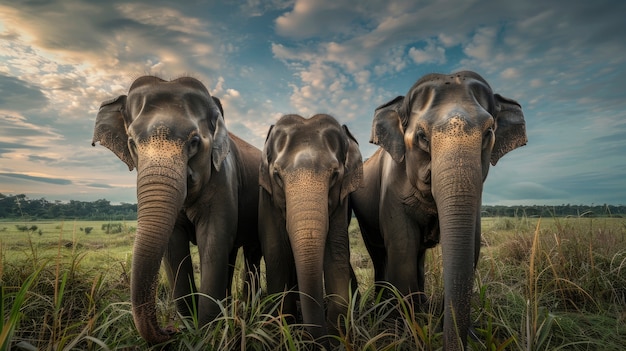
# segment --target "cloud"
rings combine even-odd
[[[529,145],[505,156],[491,172],[485,187],[484,201],[555,201],[580,196],[580,202],[589,199],[580,170],[597,172],[584,175],[622,189],[626,170],[618,166],[626,148],[623,141],[626,81],[626,48],[623,44],[625,2],[571,0],[565,8],[558,0],[535,2],[505,2],[494,0],[455,3],[445,0],[418,2],[411,0],[368,1],[332,0],[251,0],[227,3],[123,1],[95,2],[55,0],[0,4],[0,164],[0,173],[36,175],[73,181],[71,185],[59,185],[3,176],[13,186],[19,183],[33,193],[67,196],[121,197],[132,203],[135,178],[107,148],[89,146],[99,103],[126,92],[133,79],[144,74],[156,74],[168,80],[186,74],[200,79],[224,104],[228,129],[261,148],[269,125],[284,113],[310,114],[327,111],[348,125],[360,143],[365,158],[377,147],[368,143],[374,107],[406,91],[422,74],[467,69],[478,71],[498,93],[521,102],[526,117]],[[553,180],[560,174],[571,175],[572,183]],[[596,187],[598,193],[607,189]]]
[[[50,127],[30,122],[27,118],[20,114],[10,111],[4,111],[0,110],[0,137],[5,145],[20,145],[15,149],[28,150],[39,150],[47,147],[50,145],[62,140],[63,138],[60,134]]]
[[[497,33],[497,29],[492,27],[483,27],[485,28],[480,28],[469,43],[465,45],[464,52],[470,59],[474,59],[486,62],[494,56],[493,48],[495,41]]]
[[[111,67],[145,62],[144,67],[153,67],[159,63],[150,59],[162,60],[179,68],[195,66],[190,58],[199,55],[210,54],[213,50],[208,29],[205,22],[196,17],[186,15],[171,7],[159,6],[152,3],[98,3],[71,1],[53,1],[46,4],[22,3],[12,7],[3,6],[0,17],[8,28],[19,28],[22,41],[42,50],[52,53],[69,63],[95,63],[99,66]],[[37,17],[37,21],[29,20]]]
[[[38,176],[25,174],[13,173],[0,173],[0,177],[7,177],[14,178],[31,181],[36,182],[59,185],[71,185],[73,181],[65,179],[43,176]]]
[[[296,39],[300,39],[323,36],[339,37],[345,35],[351,35],[355,29],[360,30],[361,21],[366,20],[369,14],[385,6],[376,2],[356,2],[348,0],[296,0],[291,11],[287,12],[280,16],[275,20],[277,34]]]
[[[44,108],[48,103],[48,99],[39,88],[28,82],[22,80],[18,78],[0,74],[0,105],[4,110],[23,111]]]
[[[437,63],[442,64],[446,62],[445,51],[444,47],[438,46],[437,47],[433,40],[427,40],[427,45],[422,49],[418,49],[412,46],[409,50],[409,56],[415,64],[430,63]]]
[[[94,188],[109,189],[113,189],[114,187],[108,184],[96,183],[87,183],[86,186]]]
[[[23,149],[24,145],[21,143],[15,143],[0,141],[0,156],[4,156],[3,155],[14,151],[19,149]],[[43,150],[43,147],[39,148]]]
[[[246,0],[239,8],[242,13],[247,16],[254,17],[261,16],[268,12],[272,11],[283,10],[293,5],[294,1],[292,0]]]

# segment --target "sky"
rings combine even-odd
[[[626,1],[548,0],[517,1],[489,0],[355,0],[129,1],[56,0],[0,1],[0,193],[57,201],[106,199],[114,203],[136,203],[136,174],[103,145],[91,146],[94,123],[101,102],[126,93],[134,78],[151,73],[166,79],[195,76],[223,103],[227,129],[261,149],[269,126],[285,113],[296,113],[306,117],[319,113],[331,114],[357,137],[364,160],[378,148],[368,142],[375,107],[405,93],[424,73],[472,70],[483,76],[497,93],[520,102],[525,114],[528,144],[505,155],[490,171],[483,190],[484,205],[626,204]]]

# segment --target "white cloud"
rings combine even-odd
[[[507,79],[515,79],[520,77],[521,75],[521,73],[519,69],[514,68],[510,67],[503,70],[501,74],[502,78]]]
[[[445,47],[451,47],[460,44],[465,39],[465,35],[461,33],[440,33],[437,37],[439,42]]]
[[[490,27],[484,27],[479,29],[468,44],[464,45],[464,53],[471,59],[475,59],[483,62],[487,62],[495,56],[493,46],[494,46],[497,32],[496,28]]]
[[[349,0],[296,0],[291,11],[285,13],[277,18],[275,21],[277,33],[283,36],[294,38],[307,38],[319,36],[327,36],[350,35],[359,30],[360,23],[355,23],[370,16],[371,13],[375,13],[377,9],[384,8],[384,3],[372,2],[357,2]]]
[[[415,64],[429,63],[433,63],[442,64],[446,62],[445,51],[444,47],[439,47],[431,40],[427,40],[427,45],[422,49],[416,49],[415,47],[411,47],[408,54]]]
[[[186,74],[199,78],[224,104],[228,129],[259,147],[270,124],[284,113],[310,114],[327,111],[349,126],[360,142],[365,158],[374,147],[367,143],[374,107],[405,91],[418,76],[429,71],[475,70],[485,77],[497,92],[517,100],[524,106],[530,145],[501,160],[490,177],[497,181],[499,169],[510,170],[487,199],[495,203],[501,197],[499,190],[528,179],[544,187],[548,178],[538,176],[535,169],[574,173],[578,169],[597,165],[581,151],[568,158],[580,140],[602,140],[603,155],[594,157],[617,164],[620,159],[605,154],[623,155],[623,117],[624,105],[626,48],[623,44],[624,22],[621,16],[626,5],[616,1],[606,8],[583,0],[571,0],[565,8],[556,0],[537,2],[506,2],[491,0],[472,2],[394,0],[384,1],[322,0],[254,0],[220,3],[179,2],[171,5],[140,0],[129,2],[89,2],[74,0],[52,0],[45,3],[21,2],[0,5],[0,73],[15,80],[0,82],[2,89],[11,89],[0,100],[4,112],[0,134],[0,163],[7,173],[36,172],[59,179],[71,164],[76,194],[88,190],[79,179],[98,178],[98,183],[108,183],[109,176],[119,177],[110,183],[132,185],[134,174],[126,171],[123,164],[105,148],[90,146],[93,124],[100,102],[126,92],[131,82],[140,75],[155,73],[168,80]],[[556,149],[563,153],[551,153],[549,161],[537,161],[537,154]],[[23,141],[3,130],[26,133]],[[42,142],[35,139],[28,131],[40,133]],[[613,173],[624,176],[624,170]],[[603,170],[612,168],[602,163]]]
[[[126,18],[131,19],[147,26],[166,29],[173,32],[178,32],[203,37],[209,37],[210,31],[207,30],[206,22],[198,18],[186,16],[179,11],[172,8],[139,3],[126,3],[115,5],[115,8]]]
[[[54,143],[64,139],[59,133],[48,126],[44,126],[30,121],[23,115],[12,111],[6,111],[0,110],[0,124],[3,128],[0,128],[0,137],[3,142],[15,145],[21,145],[20,149],[25,150],[45,148]]]

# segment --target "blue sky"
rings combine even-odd
[[[405,93],[421,75],[431,72],[447,73],[465,69],[474,70],[488,80],[494,91],[521,103],[526,117],[529,144],[506,155],[489,171],[482,202],[491,205],[546,204],[626,204],[626,1],[547,0],[527,1],[478,0],[472,1],[354,0],[142,1],[99,1],[55,0],[0,4],[0,194],[24,194],[33,199],[92,201],[98,199],[135,203],[135,175],[107,148],[90,146],[95,118],[100,102],[125,93],[133,79],[144,74],[155,74],[167,79],[189,74],[199,79],[223,102],[228,129],[261,149],[268,127],[284,113],[298,113],[304,116],[327,112],[348,126],[359,142],[364,159],[372,154],[376,147],[368,143],[374,107]]]

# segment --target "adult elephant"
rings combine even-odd
[[[465,71],[448,75],[429,74],[421,78],[411,87],[406,97],[400,96],[376,109],[372,129],[371,142],[381,146],[364,164],[364,186],[351,194],[351,202],[375,268],[375,280],[390,282],[404,294],[424,292],[424,251],[441,241],[443,260],[444,292],[444,350],[464,349],[469,326],[470,302],[475,267],[479,256],[481,227],[480,212],[482,189],[490,164],[495,165],[503,155],[527,143],[524,117],[520,105],[516,102],[493,93],[488,83],[477,73]]]
[[[247,267],[258,267],[261,256],[257,229],[258,183],[258,166],[261,160],[260,151],[227,131],[219,100],[211,96],[204,85],[194,78],[184,77],[169,81],[152,76],[143,76],[134,81],[127,94],[102,103],[96,119],[93,143],[99,142],[112,151],[132,170],[137,167],[138,226],[132,255],[131,297],[133,316],[138,331],[145,340],[151,343],[160,343],[170,338],[171,330],[161,329],[157,322],[155,306],[155,292],[161,260],[165,257],[166,272],[181,314],[190,315],[189,306],[196,306],[200,323],[205,325],[219,313],[219,308],[209,297],[221,299],[229,295],[237,249],[243,245]],[[198,244],[200,260],[200,297],[198,297],[190,254],[189,242]]]
[[[298,287],[303,320],[312,336],[318,338],[328,334],[328,328],[336,334],[338,315],[346,314],[351,278],[354,288],[356,283],[350,263],[349,239],[347,230],[349,222],[348,195],[360,186],[362,179],[362,160],[358,145],[346,126],[341,126],[333,116],[319,114],[308,119],[295,115],[284,115],[269,130],[262,155],[259,178],[261,188],[259,198],[259,232],[266,264],[268,293],[283,292]],[[283,313],[296,316],[296,296],[287,293],[283,306]],[[324,310],[324,289],[329,298],[327,319]]]

